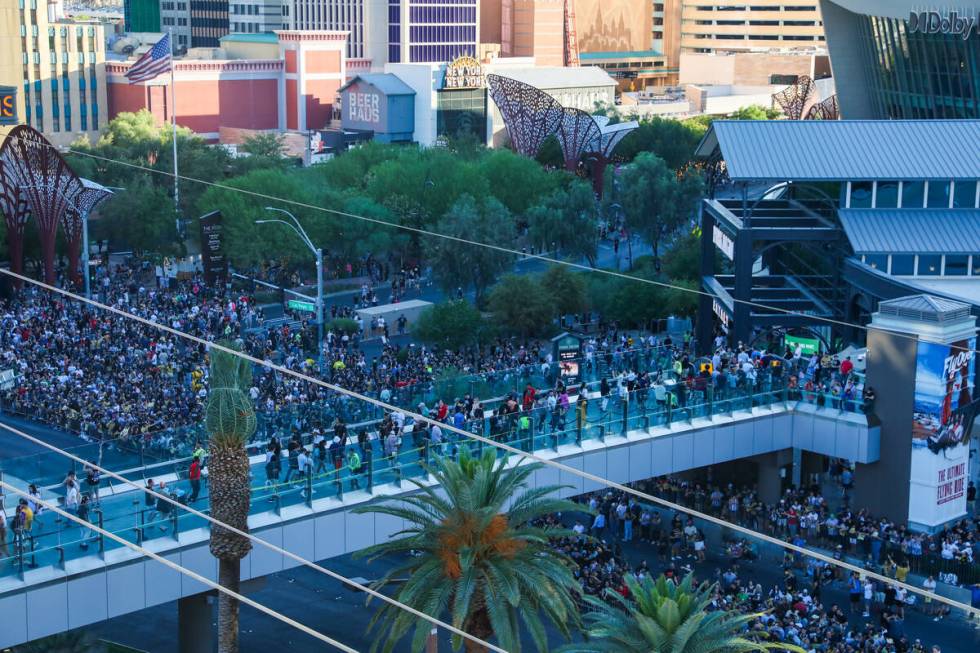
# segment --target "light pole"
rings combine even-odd
[[[254,224],[279,223],[284,224],[295,231],[315,256],[317,272],[317,284],[316,317],[318,336],[317,344],[318,358],[323,338],[323,268],[322,249],[315,246],[296,217],[290,212],[280,208],[272,207],[265,207],[265,210],[282,213],[289,217],[292,222],[288,222],[280,219],[256,220]]]

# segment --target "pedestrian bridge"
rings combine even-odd
[[[692,406],[648,411],[645,405],[612,406],[603,416],[590,409],[589,422],[552,434],[547,425],[510,442],[525,449],[533,447],[537,455],[615,482],[624,483],[793,448],[870,464],[879,459],[880,433],[875,421],[863,414],[788,398],[783,390]],[[0,563],[0,609],[5,625],[0,631],[0,649],[203,592],[209,588],[111,540],[94,537],[86,550],[78,544],[85,535],[77,526],[54,523],[53,515],[41,515],[30,543],[11,547],[12,556]],[[414,486],[405,479],[429,480],[418,461],[433,452],[406,449],[393,461],[374,455],[358,478],[359,489],[354,489],[349,471],[343,469],[340,486],[331,471],[300,483],[266,486],[261,456],[254,456],[252,510],[248,523],[253,534],[306,559],[322,560],[353,552],[382,541],[403,527],[401,520],[385,515],[355,515],[350,510],[376,497],[411,492]],[[144,505],[144,493],[121,486],[102,491],[101,510],[95,515],[104,528],[211,579],[217,580],[217,565],[208,548],[209,531],[205,520],[187,514],[156,515]],[[259,545],[242,562],[242,580],[255,579],[296,566],[295,562]],[[559,469],[545,468],[533,474],[533,485],[564,484],[564,495],[574,495],[602,487],[597,483]],[[141,474],[130,471],[125,475],[141,481]],[[196,505],[203,510],[208,505],[204,496]]]

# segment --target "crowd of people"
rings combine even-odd
[[[629,597],[625,576],[663,575],[677,581],[689,574],[715,585],[708,608],[757,615],[747,627],[767,641],[794,644],[809,652],[834,653],[938,653],[939,646],[929,647],[905,632],[906,610],[920,610],[937,622],[949,615],[949,609],[936,602],[918,600],[897,583],[879,583],[870,578],[841,572],[830,564],[786,552],[782,560],[782,580],[765,589],[759,580],[751,580],[760,554],[753,544],[737,537],[723,542],[723,549],[711,552],[708,566],[700,566],[706,559],[705,533],[681,513],[669,513],[635,501],[632,496],[612,491],[599,491],[577,498],[591,513],[548,517],[539,525],[561,529],[565,534],[552,539],[553,546],[577,564],[576,574],[585,595],[601,596],[614,592]],[[849,601],[827,599],[828,585]],[[935,590],[936,580],[930,576],[922,584],[926,590]],[[715,512],[721,516],[726,508],[722,501]],[[980,586],[976,586],[974,594],[980,594]],[[631,564],[629,557],[640,560]]]

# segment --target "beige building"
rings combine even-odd
[[[559,66],[564,65],[564,0],[482,0],[479,4],[479,27],[481,59],[487,61],[494,55],[504,57],[533,57],[538,65]]]
[[[680,30],[682,52],[705,53],[754,50],[815,48],[825,48],[825,38],[818,0],[727,0],[723,2],[704,0],[682,0]]]
[[[20,123],[28,124],[42,132],[53,144],[63,147],[83,136],[95,141],[107,122],[108,114],[105,69],[105,40],[103,26],[97,23],[74,22],[65,18],[61,3],[41,0],[0,0],[0,85],[14,86],[17,90],[17,115]]]
[[[739,85],[751,86],[774,85],[787,85],[795,82],[799,77],[806,76],[816,80],[831,77],[829,57],[824,53],[813,53],[780,51],[776,52],[725,52],[705,54],[684,52],[680,58],[680,84]]]

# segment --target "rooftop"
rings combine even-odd
[[[359,80],[371,85],[376,88],[385,95],[415,95],[416,91],[409,86],[396,75],[392,73],[366,73],[364,74],[358,74],[345,84],[339,88],[339,92],[344,90]]]
[[[843,209],[838,211],[843,227],[855,253],[928,254],[970,254],[980,251],[980,209]]]
[[[239,42],[262,43],[274,44],[278,43],[278,38],[275,33],[268,32],[264,33],[231,33],[220,38],[219,42]]]
[[[503,77],[508,77],[543,90],[566,88],[591,87],[599,86],[612,87],[616,85],[616,81],[606,72],[600,68],[595,66],[569,67],[543,66],[524,68],[514,68],[501,66],[488,71]]]
[[[965,303],[925,294],[902,297],[879,302],[879,312],[885,315],[913,318],[923,321],[944,321],[968,316],[970,312],[970,306]]]
[[[632,58],[664,57],[663,53],[653,50],[637,50],[635,51],[609,51],[583,52],[579,55],[581,60],[613,59]]]
[[[719,155],[725,160],[731,180],[806,181],[908,180],[949,179],[974,180],[980,178],[980,149],[971,145],[980,142],[980,120],[802,121],[722,121],[714,121],[696,150],[698,158],[709,158]]]

